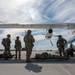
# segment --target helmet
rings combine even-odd
[[[48,53],[46,52],[45,52],[41,54],[41,58],[44,59],[46,59],[48,57]]]
[[[58,37],[62,37],[62,35],[58,35]]]
[[[19,36],[15,37],[18,38],[19,38]]]
[[[10,37],[10,34],[8,34],[7,37]]]
[[[27,33],[31,33],[31,30],[28,30]]]

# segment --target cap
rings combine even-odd
[[[62,35],[58,35],[58,37],[62,37]]]
[[[28,29],[27,33],[31,33],[33,31],[29,30]]]
[[[19,38],[19,36],[15,37],[18,38]]]
[[[10,37],[10,34],[7,34],[8,37]]]

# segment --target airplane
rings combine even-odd
[[[63,23],[61,24],[0,24],[0,28],[28,28],[41,29],[46,29],[45,38],[48,39],[52,39],[51,38],[53,35],[53,29],[54,29],[58,28],[57,29],[61,28],[74,29],[75,29],[75,23]],[[52,44],[51,40],[50,40],[51,44]],[[56,35],[56,37],[57,37],[57,36]]]
[[[50,39],[53,35],[53,29],[65,28],[70,29],[75,29],[75,23],[63,23],[59,24],[61,23],[55,24],[20,24],[17,23],[13,24],[0,24],[0,28],[29,28],[42,29],[46,29],[45,37],[46,39]],[[55,35],[54,35],[54,36],[58,37]]]

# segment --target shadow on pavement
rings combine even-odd
[[[75,64],[75,57],[71,58],[69,60],[61,59],[62,60],[56,59],[49,59],[43,60],[41,59],[37,61],[36,59],[32,59],[32,61],[31,59],[32,63],[43,63],[41,64],[45,63],[56,64],[60,64],[58,63],[63,64],[64,63],[65,64],[70,63],[71,64]],[[1,64],[5,64],[14,63],[18,63],[16,64],[21,63],[19,64],[23,63],[26,63],[26,60],[24,59],[15,59],[3,60],[1,58],[0,63]]]
[[[30,71],[37,72],[35,73],[41,72],[42,66],[40,66],[36,64],[31,63],[27,63],[25,67],[28,71],[29,69],[29,73]]]

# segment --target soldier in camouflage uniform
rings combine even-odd
[[[34,44],[33,44],[35,41],[34,37],[31,35],[31,30],[28,30],[27,33],[24,38],[25,45],[26,53],[26,62],[31,62],[30,58],[32,51],[32,47],[33,49]]]
[[[16,53],[15,51],[16,56],[15,58],[16,60],[18,56],[20,60],[21,58],[21,41],[19,40],[19,36],[17,36],[15,41],[15,45]]]
[[[63,39],[61,35],[58,35],[57,45],[59,52],[60,56],[62,56],[62,51],[64,56],[65,56],[65,53],[64,46],[67,42],[64,38]]]
[[[11,40],[10,39],[11,35],[9,34],[8,34],[6,39],[5,40],[5,53],[12,54],[10,52],[10,48]]]

